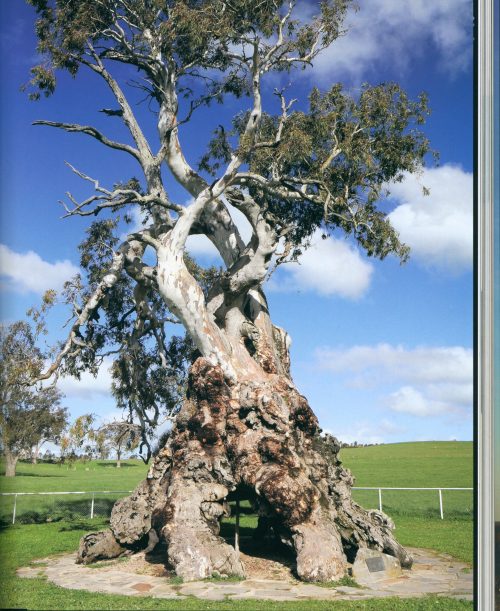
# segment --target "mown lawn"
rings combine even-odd
[[[0,530],[0,558],[3,590],[0,596],[0,605],[4,608],[53,609],[162,609],[179,611],[192,609],[291,610],[306,609],[315,611],[358,609],[373,610],[446,610],[471,609],[472,605],[466,602],[432,597],[415,600],[387,599],[353,603],[312,601],[292,603],[272,603],[266,601],[213,602],[190,599],[179,602],[142,597],[138,599],[68,590],[57,587],[41,579],[20,579],[15,576],[15,568],[29,564],[32,560],[56,553],[75,550],[83,533],[103,527],[106,521],[99,517],[91,521],[80,516],[88,514],[89,498],[65,497],[66,509],[55,516],[58,522],[47,522],[43,511],[38,511],[37,524],[17,524]],[[472,485],[472,444],[456,442],[426,442],[342,449],[341,454],[342,461],[355,474],[357,486],[405,487],[468,487]],[[401,493],[383,493],[383,508],[395,521],[397,538],[403,545],[440,550],[471,564],[473,552],[472,493],[445,493],[443,497],[445,520],[439,518],[437,492],[427,498],[423,492]],[[147,468],[141,461],[128,461],[118,470],[112,461],[95,461],[87,464],[76,464],[74,469],[56,465],[44,464],[33,465],[20,463],[17,478],[0,477],[0,491],[12,491],[131,490],[145,475]],[[242,504],[241,537],[250,537],[256,525],[256,517],[250,513],[250,507]],[[368,508],[378,506],[378,493],[357,491],[354,497]],[[234,517],[224,522],[221,533],[230,540],[234,532]],[[22,502],[29,503],[32,510],[42,497],[25,497],[18,506],[22,516]],[[0,497],[8,518],[11,513],[12,497]],[[71,507],[79,509],[73,517],[69,513]]]
[[[108,516],[115,501],[134,488],[140,480],[144,478],[148,467],[140,460],[124,460],[121,467],[117,469],[115,461],[97,461],[85,462],[78,462],[71,465],[60,465],[41,462],[35,465],[25,462],[19,462],[15,478],[0,477],[0,491],[4,493],[22,492],[29,493],[90,491],[88,492],[111,491],[115,493],[109,494],[94,495],[94,515]],[[92,498],[93,494],[77,495],[19,495],[16,500],[16,523],[42,523],[48,520],[64,519],[71,520],[90,517]],[[0,496],[0,524],[4,525],[11,524],[14,505],[14,496]]]
[[[427,597],[419,599],[400,599],[390,598],[352,603],[347,601],[303,601],[282,603],[256,600],[211,602],[193,598],[177,601],[147,597],[135,598],[86,592],[79,590],[67,590],[48,583],[44,578],[30,579],[15,577],[16,568],[28,565],[32,560],[63,552],[75,550],[79,539],[89,528],[90,524],[69,524],[60,522],[56,524],[14,526],[0,531],[0,560],[2,579],[0,602],[2,608],[21,608],[39,610],[83,609],[87,610],[104,609],[153,609],[171,611],[231,610],[246,611],[263,611],[268,609],[272,611],[328,611],[332,609],[340,611],[354,610],[377,611],[459,611],[472,609],[472,603],[447,598]],[[105,523],[91,525],[101,527]]]

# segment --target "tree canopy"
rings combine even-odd
[[[0,326],[0,442],[7,461],[7,474],[11,476],[15,475],[15,464],[22,453],[30,453],[34,447],[38,449],[43,442],[58,440],[67,423],[68,415],[67,409],[61,406],[61,392],[54,386],[31,385],[32,379],[41,373],[44,365],[42,353],[36,346],[35,335],[27,322],[19,321],[6,327]]]
[[[384,202],[387,185],[421,169],[430,146],[421,128],[429,111],[425,93],[413,101],[397,83],[365,84],[354,94],[338,83],[323,92],[314,86],[305,100],[292,98],[296,87],[272,88],[267,75],[286,73],[291,80],[298,69],[308,69],[318,54],[345,33],[344,22],[351,0],[327,0],[307,6],[316,13],[307,19],[294,0],[29,0],[39,14],[36,29],[43,61],[32,69],[31,98],[55,93],[59,69],[76,76],[84,68],[99,76],[116,100],[117,108],[100,109],[108,118],[122,121],[129,134],[128,142],[115,141],[93,126],[42,120],[35,123],[87,135],[107,147],[131,156],[138,163],[138,177],[117,176],[111,188],[70,165],[75,174],[94,186],[94,193],[81,202],[68,193],[64,216],[95,217],[79,250],[85,278],[78,277],[66,285],[65,297],[75,310],[70,334],[45,376],[58,370],[76,375],[85,368],[95,372],[105,355],[113,355],[114,392],[120,404],[139,417],[143,430],[158,424],[161,413],[174,414],[182,399],[188,367],[196,353],[221,366],[226,376],[234,379],[242,368],[249,370],[248,354],[263,367],[272,367],[255,347],[272,328],[256,319],[266,307],[262,286],[272,267],[298,257],[317,231],[346,233],[370,256],[382,259],[391,254],[405,261],[409,252],[388,220]],[[198,163],[188,160],[182,142],[183,125],[197,120],[199,108],[224,101],[230,96],[238,99],[242,110],[229,118],[221,105],[221,120]],[[183,252],[189,235],[205,234],[218,250],[225,267],[204,269]],[[147,139],[129,95],[134,87],[143,90],[150,100],[159,140]],[[252,238],[245,244],[231,216],[229,204],[244,214],[252,229]],[[119,231],[135,206],[147,221],[141,229],[130,228],[124,240]],[[130,80],[121,84],[113,72],[118,65],[129,68]],[[190,202],[173,200],[173,185],[182,186]],[[272,332],[272,343],[289,341],[276,330]],[[154,250],[154,264],[147,256],[148,246]],[[187,336],[173,331],[182,324]]]
[[[102,425],[96,434],[96,437],[102,436],[104,443],[110,450],[114,450],[116,455],[117,467],[121,467],[121,459],[124,452],[130,452],[138,447],[142,439],[142,434],[141,427],[135,424],[124,421],[115,421]]]

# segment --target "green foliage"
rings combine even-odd
[[[429,142],[419,129],[429,112],[425,94],[412,102],[398,84],[388,83],[375,86],[363,85],[360,94],[354,98],[337,83],[324,93],[315,88],[311,91],[309,112],[294,112],[289,117],[264,115],[260,121],[257,138],[243,136],[249,113],[235,117],[233,133],[229,134],[220,125],[200,162],[200,169],[215,175],[236,151],[248,160],[250,169],[266,179],[268,185],[249,183],[249,192],[263,209],[269,221],[277,225],[297,256],[308,243],[315,230],[332,231],[339,229],[353,236],[369,255],[382,259],[392,252],[404,262],[408,256],[408,250],[377,205],[389,183],[401,180],[405,172],[418,173],[429,150]],[[214,99],[221,103],[227,93],[239,96],[252,92],[249,83],[252,62],[257,62],[263,72],[288,70],[297,65],[307,66],[319,50],[328,46],[344,33],[344,21],[351,0],[325,0],[317,5],[317,13],[307,24],[287,14],[290,5],[282,0],[132,0],[103,0],[96,6],[93,0],[29,0],[38,13],[37,32],[40,50],[47,58],[43,66],[34,67],[34,84],[47,95],[55,89],[54,72],[61,67],[75,73],[79,66],[92,64],[96,58],[130,64],[144,74],[151,86],[150,93],[160,104],[164,100],[163,79],[166,72],[175,77],[178,93],[191,101],[191,110]],[[276,36],[283,41],[279,49],[273,46]],[[240,137],[234,145],[230,139],[236,134]],[[104,233],[106,221],[97,229]],[[289,197],[301,191],[304,197]],[[138,188],[138,180],[127,183]],[[243,47],[239,55],[233,50]]]
[[[81,457],[90,458],[92,451],[92,445],[94,441],[95,432],[92,426],[95,420],[95,414],[83,414],[75,419],[73,423],[69,428],[67,434],[63,436],[60,443],[61,451],[61,458],[65,461],[73,462],[76,458]]]
[[[94,215],[105,210],[101,219],[92,222],[80,247],[82,273],[66,284],[63,297],[74,313],[69,344],[62,346],[60,372],[78,377],[86,370],[96,375],[105,358],[112,356],[113,393],[129,424],[137,421],[143,430],[140,451],[150,456],[149,437],[162,418],[174,417],[184,397],[187,371],[197,353],[191,338],[172,330],[188,318],[170,311],[159,289],[157,261],[148,266],[147,244],[157,249],[182,214],[182,207],[171,202],[163,181],[162,164],[166,161],[175,177],[191,195],[206,185],[204,178],[186,165],[176,131],[201,106],[224,101],[227,95],[253,97],[252,109],[216,128],[200,163],[201,171],[220,178],[231,159],[239,169],[226,183],[225,198],[241,210],[257,209],[271,237],[263,272],[242,285],[241,291],[259,288],[280,237],[286,244],[278,263],[299,256],[319,230],[325,238],[331,231],[349,235],[370,256],[383,259],[392,253],[404,262],[409,255],[381,205],[392,182],[401,181],[406,173],[419,173],[431,148],[421,128],[430,111],[424,93],[413,101],[398,84],[363,85],[355,96],[336,83],[327,91],[311,90],[307,111],[293,111],[282,90],[275,92],[281,106],[281,114],[266,114],[267,93],[259,87],[264,74],[308,67],[319,52],[345,32],[344,20],[352,0],[324,0],[315,4],[316,14],[306,22],[292,13],[297,3],[277,0],[29,0],[37,12],[36,35],[43,62],[32,70],[32,95],[36,98],[54,92],[57,70],[64,69],[74,76],[83,65],[102,77],[110,88],[120,109],[103,109],[104,114],[122,118],[137,148],[108,140],[95,128],[48,122],[39,123],[86,133],[112,148],[128,152],[140,163],[144,177],[115,180],[113,192],[95,184],[96,194],[74,207],[68,214]],[[245,295],[228,297],[231,275],[246,266],[251,269],[252,247],[240,253],[220,218],[204,219],[208,205],[190,228],[191,233],[210,232],[235,251],[229,270],[204,269],[184,255],[186,267],[208,300],[216,292],[224,297],[224,306],[245,302]],[[125,93],[111,75],[116,62],[138,75],[152,101],[161,144],[156,156],[141,131]],[[121,245],[122,220],[130,224],[132,202],[140,203],[140,211],[151,225],[131,234]],[[183,171],[173,170],[172,154]],[[265,243],[255,234],[250,245]],[[240,201],[245,197],[253,201],[247,206]],[[75,170],[83,179],[94,180]]]
[[[132,0],[125,2],[114,0],[103,0],[96,5],[95,0],[27,0],[36,10],[39,16],[36,26],[39,52],[47,57],[48,61],[34,68],[31,84],[35,90],[33,98],[38,99],[40,91],[49,96],[55,90],[55,74],[58,69],[66,69],[74,76],[91,45],[99,46],[101,58],[125,60],[152,76],[152,68],[144,59],[149,53],[159,51],[173,61],[178,73],[199,74],[199,70],[208,69],[228,72],[217,89],[222,94],[229,92],[239,94],[245,91],[245,75],[232,63],[229,51],[231,45],[240,43],[256,32],[260,32],[265,40],[277,35],[283,12],[288,9],[288,3],[283,0],[238,0],[230,2],[223,0]],[[306,58],[313,49],[317,30],[322,30],[321,44],[326,47],[343,32],[342,24],[351,0],[324,0],[320,5],[316,18],[305,26],[298,20],[290,19],[287,25],[287,45],[273,60],[273,68],[277,70],[290,70],[290,63],[282,60],[285,55],[296,54],[300,58]],[[127,28],[128,39],[126,46],[110,32],[118,22]],[[264,58],[269,50],[270,44],[261,51]]]
[[[299,250],[316,229],[331,230],[339,229],[352,236],[369,255],[382,259],[392,252],[404,262],[410,253],[377,205],[384,196],[390,183],[401,181],[406,173],[420,172],[430,148],[428,140],[419,128],[429,113],[427,97],[422,93],[416,101],[411,100],[398,84],[390,83],[375,86],[363,85],[359,97],[353,98],[339,83],[323,94],[315,87],[309,96],[309,113],[294,112],[285,121],[279,139],[280,117],[265,115],[260,125],[258,141],[273,144],[256,148],[249,145],[247,153],[250,170],[268,181],[269,188],[250,182],[250,192],[286,235],[289,242]],[[230,151],[221,148],[219,132],[203,159],[204,169],[211,169],[209,157],[226,160]],[[234,133],[242,133],[248,117],[245,112],[234,119]],[[292,201],[287,193],[302,190],[305,196]],[[281,197],[278,186],[288,188]]]
[[[61,392],[54,386],[33,385],[33,381],[40,373],[44,365],[44,355],[36,344],[36,334],[26,321],[18,321],[8,326],[0,326],[0,440],[3,451],[16,459],[22,452],[27,453],[45,441],[57,441],[66,425],[68,416],[66,408],[61,407]],[[44,328],[41,315],[38,311],[37,332]],[[47,294],[45,303],[50,303],[52,296]]]
[[[103,443],[116,452],[117,459],[119,462],[125,450],[129,452],[138,447],[141,440],[141,427],[125,421],[117,421],[103,425],[95,434],[94,438],[103,436]]]

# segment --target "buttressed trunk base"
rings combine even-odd
[[[166,543],[168,564],[186,581],[221,575],[244,576],[245,572],[238,553],[219,536],[221,518],[229,515],[228,497],[232,493],[252,500],[259,518],[258,536],[272,535],[295,550],[298,576],[304,581],[333,581],[345,575],[348,562],[352,562],[359,548],[369,547],[397,557],[403,567],[411,567],[412,559],[393,537],[391,520],[381,512],[363,510],[351,497],[352,477],[338,459],[339,445],[335,437],[321,436],[317,420],[304,397],[298,393],[286,374],[268,373],[260,379],[228,381],[220,368],[200,357],[191,366],[187,396],[166,444],[154,459],[147,476],[130,496],[118,501],[113,508],[109,531],[87,535],[81,540],[77,562],[86,563],[140,549],[151,549],[160,539]]]

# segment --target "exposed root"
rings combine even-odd
[[[391,520],[381,512],[364,510],[351,499],[353,478],[338,459],[339,445],[335,438],[321,436],[317,420],[304,397],[297,392],[287,377],[271,374],[262,379],[228,384],[220,369],[199,358],[191,368],[187,398],[165,447],[155,459],[146,478],[131,495],[115,504],[111,519],[111,531],[83,539],[79,556],[81,563],[121,554],[128,549],[152,549],[156,539],[166,543],[167,561],[177,574],[187,580],[208,578],[214,574],[244,576],[244,569],[237,552],[219,536],[220,520],[229,513],[228,494],[251,495],[260,516],[258,534],[265,537],[270,532],[295,550],[298,576],[305,581],[332,581],[342,577],[359,548],[371,548],[397,557],[404,568],[411,566],[412,558],[395,539]]]

